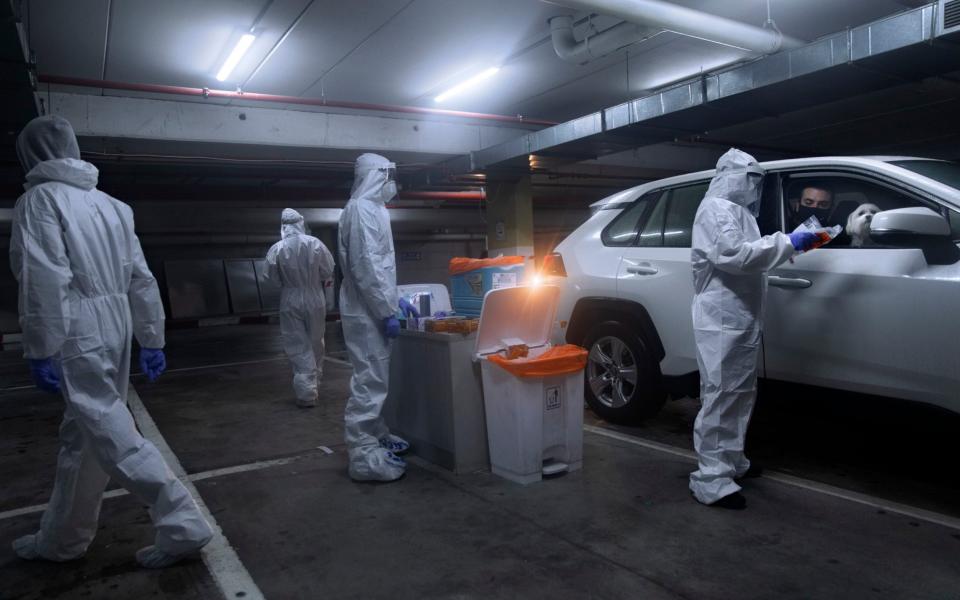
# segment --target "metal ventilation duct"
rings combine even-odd
[[[557,16],[549,19],[552,41],[555,52],[563,60],[579,64],[585,64],[628,46],[649,39],[662,32],[662,30],[626,22],[620,23],[601,32],[586,36],[583,40],[578,42],[575,38],[573,30],[573,16]]]
[[[948,0],[940,3],[940,17],[939,21],[941,25],[939,33],[951,32],[960,29],[960,0]]]
[[[781,49],[802,45],[799,41],[783,36],[779,31],[758,27],[723,17],[684,7],[662,0],[544,0],[550,3],[616,17],[633,23],[662,29],[761,54],[771,54]]]
[[[822,38],[817,41],[712,74],[706,74],[670,88],[472,153],[469,162],[470,171],[495,171],[499,169],[528,172],[533,154],[539,160],[548,157],[574,162],[701,133],[779,113],[787,113],[945,73],[960,70],[960,52],[956,51],[960,28],[943,29],[941,15],[954,15],[960,0],[942,1]],[[465,166],[463,161],[450,164]]]

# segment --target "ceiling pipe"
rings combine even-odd
[[[553,17],[548,20],[554,50],[561,59],[578,64],[585,64],[631,45],[651,38],[663,32],[664,30],[628,22],[622,22],[601,32],[586,36],[579,43],[575,37],[573,29],[574,21],[571,15]]]
[[[801,42],[783,35],[778,31],[750,25],[734,20],[677,5],[663,0],[542,0],[548,3],[615,17],[634,23],[660,28],[687,36],[701,39],[760,54],[773,54],[782,49],[801,46]]]
[[[399,194],[400,200],[468,200],[481,201],[486,199],[485,191],[401,191]]]
[[[257,245],[269,245],[275,243],[278,239],[277,235],[213,234],[156,234],[146,233],[138,236],[141,244],[148,247],[192,245],[197,246],[227,245],[234,246]]]
[[[451,110],[412,106],[389,105],[331,100],[324,98],[310,98],[204,88],[133,83],[87,79],[50,75],[40,75],[38,79],[42,83],[163,94],[190,96],[206,98],[224,98],[228,99],[336,108],[394,113],[402,113],[483,120],[528,125],[553,126],[559,123],[552,121],[525,117],[521,115],[514,116]]]
[[[244,246],[272,245],[278,240],[278,235],[262,234],[231,234],[227,233],[195,234],[148,233],[138,236],[140,241],[146,247],[169,246],[211,246],[215,245]],[[406,233],[402,232],[393,234],[396,241],[413,242],[481,241],[486,239],[486,234],[466,232],[458,233]],[[312,224],[319,229],[326,228],[331,225],[324,223]]]
[[[405,234],[401,233],[394,235],[395,240],[401,242],[421,242],[425,243],[436,242],[467,241],[485,241],[487,237],[485,233],[440,233],[418,234]]]

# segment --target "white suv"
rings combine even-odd
[[[880,212],[869,226],[869,236],[862,246],[845,234],[826,247],[795,258],[770,273],[760,371],[761,377],[926,402],[960,413],[960,164],[926,159],[890,157],[822,157],[768,162],[759,226],[763,234],[794,229],[801,196],[814,188],[828,191],[833,203],[825,225],[846,225],[848,216],[864,204],[874,204]],[[693,219],[714,171],[704,171],[637,186],[596,203],[592,217],[559,245],[544,261],[543,274],[562,286],[558,337],[590,349],[586,377],[586,398],[600,417],[626,423],[657,413],[668,394],[697,396],[697,366],[691,312],[693,290],[689,251]]]

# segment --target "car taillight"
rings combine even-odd
[[[541,270],[541,274],[545,276],[555,276],[566,277],[567,275],[562,257],[559,253],[551,253],[544,257]]]

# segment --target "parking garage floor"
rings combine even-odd
[[[152,538],[147,512],[128,496],[115,492],[104,502],[99,535],[84,559],[62,564],[24,562],[12,555],[10,541],[35,530],[51,487],[62,400],[33,390],[17,348],[0,353],[0,474],[0,598],[258,598],[520,598],[956,598],[960,587],[960,497],[954,466],[958,418],[935,411],[857,398],[847,403],[794,389],[765,389],[751,431],[749,450],[768,470],[768,476],[746,482],[747,511],[733,512],[699,506],[687,493],[690,426],[697,403],[688,399],[670,402],[659,417],[639,427],[614,427],[587,416],[583,471],[523,487],[484,473],[456,476],[414,458],[404,480],[391,484],[360,484],[348,480],[341,418],[350,372],[333,329],[322,392],[326,405],[306,411],[295,407],[275,325],[244,325],[170,331],[168,338],[168,373],[155,385],[135,375],[131,406],[141,428],[192,482],[223,535],[199,559],[160,571],[139,570],[132,555]]]

